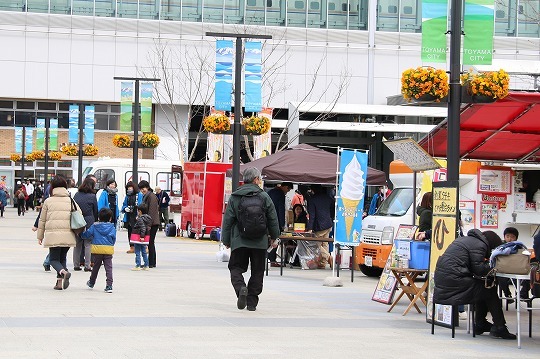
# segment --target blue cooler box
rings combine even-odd
[[[411,258],[409,262],[409,268],[415,269],[426,270],[428,269],[429,265],[430,246],[430,242],[426,241],[413,241],[410,248],[411,250]]]

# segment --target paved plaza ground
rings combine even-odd
[[[147,272],[133,272],[134,255],[125,253],[128,247],[126,231],[119,231],[114,260],[114,293],[104,293],[105,277],[103,269],[93,290],[85,288],[89,273],[73,272],[70,289],[63,291],[54,291],[55,273],[45,273],[41,264],[47,252],[38,245],[31,227],[36,216],[35,212],[20,218],[12,207],[0,221],[0,358],[311,358],[504,358],[537,356],[540,349],[540,314],[533,318],[533,338],[527,338],[527,316],[522,316],[522,349],[517,349],[516,341],[495,340],[486,335],[474,338],[462,328],[457,330],[456,339],[451,339],[450,329],[438,327],[432,336],[424,315],[412,311],[404,317],[405,302],[400,302],[393,312],[387,313],[387,306],[370,300],[377,281],[357,273],[353,284],[347,271],[343,273],[344,288],[322,287],[324,278],[331,275],[331,270],[302,270],[285,268],[283,277],[279,277],[279,268],[271,268],[256,313],[236,309],[236,299],[230,283],[226,263],[217,262],[214,255],[218,248],[216,242],[167,237],[160,231],[156,240],[158,267]],[[515,331],[515,310],[511,309],[506,314],[510,330]],[[72,269],[72,249],[68,254],[68,267]]]

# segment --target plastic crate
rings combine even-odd
[[[429,266],[430,248],[430,242],[424,241],[413,241],[410,248],[411,252],[411,258],[409,262],[409,268],[416,269],[427,270]]]

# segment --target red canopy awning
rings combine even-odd
[[[540,163],[540,93],[511,92],[506,98],[487,104],[476,103],[467,105],[462,109],[460,119],[460,158],[496,161],[503,161],[525,163]],[[435,157],[446,157],[447,147],[447,120],[445,120],[420,141],[420,145],[430,154]]]

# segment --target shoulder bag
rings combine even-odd
[[[500,255],[496,257],[495,269],[498,273],[517,274],[528,275],[531,269],[530,264],[530,252],[526,248],[518,249],[517,253],[508,255]]]
[[[79,212],[77,206],[74,201],[70,196],[71,203],[71,207],[70,226],[72,230],[75,234],[79,234],[84,231],[86,224],[84,217],[80,211]]]

